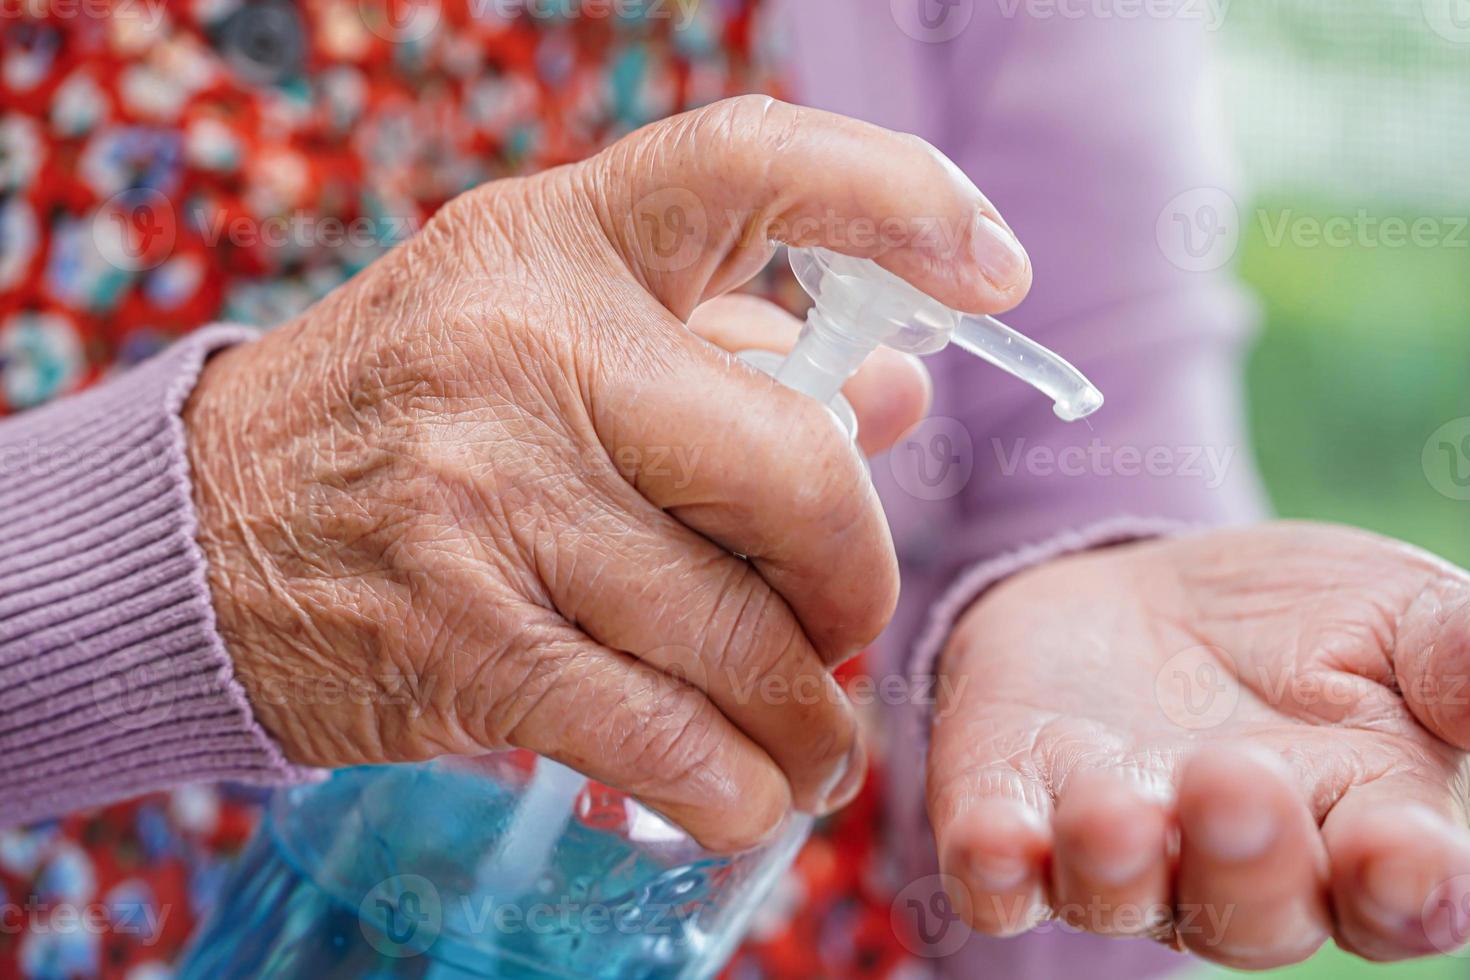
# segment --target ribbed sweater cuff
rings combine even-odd
[[[217,631],[195,526],[181,410],[210,352],[254,336],[245,328],[218,326],[199,331],[156,357],[81,394],[0,423],[0,770],[0,827],[193,781],[293,782],[314,777],[313,771],[291,766],[253,716]]]

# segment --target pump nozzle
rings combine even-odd
[[[838,392],[871,352],[881,345],[917,354],[933,354],[952,342],[1033,386],[1053,400],[1055,414],[1069,422],[1090,415],[1103,405],[1103,395],[1078,370],[1061,357],[991,317],[966,314],[951,309],[870,260],[857,259],[820,248],[791,249],[791,263],[799,281],[815,301],[796,347],[773,371],[770,358],[741,355],[782,382],[833,407],[850,427],[851,411]]]
[[[1026,382],[1053,400],[1053,412],[1064,421],[1076,421],[1097,411],[1103,405],[1103,395],[1082,373],[1062,357],[990,316],[965,315],[961,318],[954,332],[953,343]]]

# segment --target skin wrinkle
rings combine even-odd
[[[704,635],[726,638],[714,651],[712,669],[728,671],[745,667],[754,678],[775,674],[777,663],[787,658],[792,647],[799,642],[799,635],[793,630],[794,620],[772,606],[782,601],[778,596],[758,587],[755,573],[747,566],[735,564],[726,571],[735,581],[719,588],[720,599],[714,606],[715,616],[728,605],[734,612],[729,630],[707,631]],[[763,661],[755,650],[750,649],[752,641],[769,636],[771,641],[764,644],[769,660]]]
[[[1214,653],[1217,648],[1209,642],[1212,629],[1222,625],[1237,632],[1244,622],[1277,617],[1288,631],[1296,629],[1303,599],[1296,587],[1284,588],[1255,576],[1244,582],[1212,572],[1216,566],[1208,562],[1178,569],[1185,586],[1174,594],[1188,594],[1191,582],[1211,590],[1223,590],[1229,597],[1227,616],[1215,615],[1203,608],[1194,608],[1182,617],[1151,616],[1161,630],[1164,624],[1192,636],[1195,644]],[[1393,628],[1387,624],[1392,614],[1380,607],[1375,609],[1379,622],[1344,620],[1345,631],[1315,617],[1313,637],[1296,636],[1292,645],[1298,651],[1286,662],[1304,667],[1321,662],[1333,668],[1328,650],[1340,645],[1346,654],[1379,651],[1373,659],[1385,665]],[[1261,686],[1272,681],[1252,669],[1257,663],[1254,657],[1244,664],[1215,655],[1216,666],[1238,678],[1242,691],[1255,697],[1260,705],[1295,710],[1293,704],[1281,705],[1273,693]],[[1377,675],[1367,667],[1349,671],[1339,666],[1328,670],[1294,670],[1285,680],[1321,678],[1324,685],[1331,685],[1334,674],[1348,674],[1381,684],[1390,674]],[[1314,723],[1335,723],[1349,719],[1323,716],[1332,704],[1302,704],[1294,717]],[[1346,581],[1341,577],[1320,588],[1314,586],[1312,599],[1322,605],[1329,602],[1328,597]],[[1272,623],[1253,643],[1281,644],[1283,629]],[[1354,720],[1361,724],[1373,716],[1361,713],[1362,699],[1353,699]],[[1282,575],[1283,583],[1302,582],[1301,576]],[[1398,703],[1400,719],[1407,716],[1401,701],[1395,699],[1387,704]],[[1351,634],[1366,630],[1366,637],[1354,640]],[[1325,634],[1335,641],[1325,646],[1320,638]],[[1246,599],[1243,609],[1238,607],[1242,598]],[[1202,593],[1217,596],[1217,591]]]
[[[929,785],[942,787],[931,792],[929,811],[932,820],[939,826],[962,819],[971,813],[977,803],[994,798],[1006,798],[1024,804],[1027,808],[1044,817],[1049,816],[1053,798],[1046,786],[1023,769],[1002,762],[972,765],[956,771],[954,777],[943,781],[931,780]]]
[[[625,344],[631,348],[641,348],[666,325],[661,319],[652,318],[645,324],[631,325],[622,319],[614,319],[610,311],[623,309],[615,296],[610,292],[585,313],[591,341],[578,357],[585,370],[579,375],[581,381],[580,396],[585,406],[592,434],[608,454],[614,454],[623,443],[617,436],[617,412],[605,412],[596,386],[590,380],[597,377],[623,377],[630,386],[641,376],[649,379],[646,383],[658,383],[656,379],[669,376],[674,369],[655,345],[649,345],[653,351],[648,357],[630,357],[622,349]],[[637,488],[637,470],[629,481]]]
[[[693,635],[725,638],[715,651],[715,663],[711,665],[714,670],[729,670],[732,661],[740,665],[746,659],[742,656],[731,657],[732,644],[742,637],[751,635],[753,631],[742,627],[754,596],[751,590],[741,587],[748,570],[712,555],[702,563],[714,577],[709,588],[718,598],[707,606],[704,618],[689,632]],[[698,606],[690,608],[690,615]]]
[[[1442,582],[1431,579],[1410,602],[1404,615],[1407,620],[1417,612],[1421,627],[1411,634],[1402,620],[1398,625],[1390,657],[1393,683],[1401,688],[1412,687],[1415,678],[1434,678],[1453,671],[1459,673],[1458,685],[1462,698],[1466,696],[1463,668],[1451,663],[1442,664],[1436,669],[1437,637],[1450,627],[1451,612],[1443,599],[1450,598],[1457,600],[1457,608],[1462,607],[1467,590],[1463,581]],[[1447,718],[1445,709],[1452,706],[1435,699],[1423,704],[1410,704],[1415,716],[1455,744],[1464,746],[1464,735],[1452,711]],[[1414,643],[1410,648],[1409,635],[1413,635]]]
[[[394,649],[389,657],[394,675],[408,679],[411,691],[428,693],[427,704],[421,696],[415,696],[416,707],[409,714],[417,720],[430,713],[438,723],[431,726],[406,726],[404,717],[397,713],[376,713],[380,730],[393,739],[384,743],[390,746],[403,744],[414,745],[413,752],[423,758],[431,758],[443,751],[463,750],[481,745],[464,728],[457,706],[457,692],[452,679],[449,691],[437,690],[441,678],[435,666],[448,664],[450,679],[461,676],[463,643],[451,612],[442,623],[429,623],[415,615],[414,624],[423,624],[421,643],[425,653],[423,660],[408,655],[406,650]],[[488,645],[474,647],[475,652],[483,656],[482,662],[495,662],[502,654]],[[468,610],[461,614],[468,618]]]
[[[479,662],[494,663],[505,654],[480,638],[496,635],[481,628],[487,613],[496,611],[506,602],[494,598],[494,586],[481,589],[481,597],[473,604],[454,603],[446,597],[460,590],[441,588],[444,581],[455,581],[454,575],[446,574],[442,562],[435,562],[411,574],[408,580],[413,598],[408,608],[421,610],[423,614],[411,616],[410,623],[422,626],[422,637],[415,643],[425,651],[423,666],[405,650],[394,649],[391,661],[397,674],[410,677],[413,691],[426,691],[433,696],[428,707],[450,704],[459,697],[462,656],[464,649],[474,650]],[[478,563],[471,563],[455,574],[488,584],[494,581]],[[435,665],[448,664],[449,683],[441,690]],[[442,554],[451,564],[460,564],[452,552],[447,551]],[[457,738],[459,747],[475,744],[471,739]],[[420,549],[417,553],[421,559],[431,556],[433,552]]]
[[[1114,770],[1134,768],[1144,773],[1157,773],[1173,778],[1184,755],[1180,749],[1142,749],[1143,757],[1134,765],[1126,759],[1139,757],[1137,752],[1125,752],[1123,744],[1109,735],[1107,727],[1074,715],[1049,714],[1032,732],[1030,741],[1000,753],[1017,772],[1046,783],[1048,797],[1054,805],[1065,791],[1067,777],[1080,769],[1093,768]],[[1334,771],[1340,775],[1324,780],[1323,797],[1313,804],[1314,819],[1320,824],[1335,803],[1353,786],[1367,784],[1388,774],[1387,763],[1372,763],[1358,751],[1350,750],[1352,761],[1339,764]],[[1322,760],[1310,753],[1297,753],[1288,745],[1283,749],[1296,767],[1323,780]],[[1063,781],[1055,784],[1045,781],[1045,773],[1063,773]],[[1038,711],[1045,710],[1038,703],[1023,706]],[[1082,725],[1096,725],[1088,730],[1073,730]],[[1111,743],[1108,749],[1096,747],[1099,742]],[[1150,754],[1156,761],[1145,761]],[[1041,759],[1038,764],[1026,760]]]

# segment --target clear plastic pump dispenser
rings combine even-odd
[[[338,977],[704,978],[717,972],[810,829],[812,818],[796,813],[774,844],[736,856],[710,855],[677,829],[630,798],[549,760],[514,751],[479,759],[345,770],[321,784],[278,792],[213,912],[192,940],[178,975],[183,978],[283,977],[316,980]],[[839,389],[880,344],[920,355],[936,353],[952,342],[1031,384],[1051,398],[1062,420],[1084,418],[1102,405],[1102,395],[1071,364],[991,318],[955,312],[869,261],[813,249],[791,251],[792,267],[815,302],[799,340],[789,357],[753,350],[740,356],[788,385],[829,405],[855,436],[856,420]]]
[[[949,308],[875,263],[818,248],[790,250],[790,262],[799,281],[814,301],[797,346],[775,369],[773,355],[751,352],[743,356],[787,385],[832,406],[845,421],[852,415],[840,400],[840,388],[879,345],[919,355],[935,354],[952,342],[1038,389],[1053,400],[1055,414],[1065,421],[1075,421],[1096,412],[1103,404],[1103,394],[1066,360],[990,316],[967,314]]]

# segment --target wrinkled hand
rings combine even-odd
[[[957,627],[943,662],[955,697],[940,706],[929,763],[929,807],[944,870],[963,882],[956,897],[980,931],[1009,935],[1052,915],[1093,933],[1155,935],[1225,964],[1256,969],[1303,959],[1331,935],[1345,948],[1375,960],[1452,950],[1470,936],[1470,836],[1466,832],[1465,734],[1470,730],[1470,576],[1421,552],[1366,533],[1309,524],[1278,524],[1112,548],[1056,561],[1021,574],[981,598]]]
[[[793,804],[812,811],[838,806],[857,789],[864,765],[852,711],[828,669],[877,635],[896,604],[897,569],[887,529],[861,459],[825,408],[753,371],[685,326],[698,306],[745,281],[770,259],[774,239],[867,256],[949,303],[977,311],[1011,306],[1029,287],[1030,267],[977,189],[923,142],[834,116],[747,97],[672,119],[635,134],[593,159],[527,179],[492,182],[451,202],[417,235],[295,321],[212,360],[185,411],[202,542],[221,632],[260,720],[296,763],[337,766],[526,747],[637,795],[716,848],[736,848],[767,838]],[[921,368],[888,357],[850,388],[874,449],[917,420],[927,394]],[[704,313],[695,324],[726,347],[789,345],[796,325],[766,306],[744,304]],[[752,696],[753,682],[769,675],[818,695],[778,704]]]

